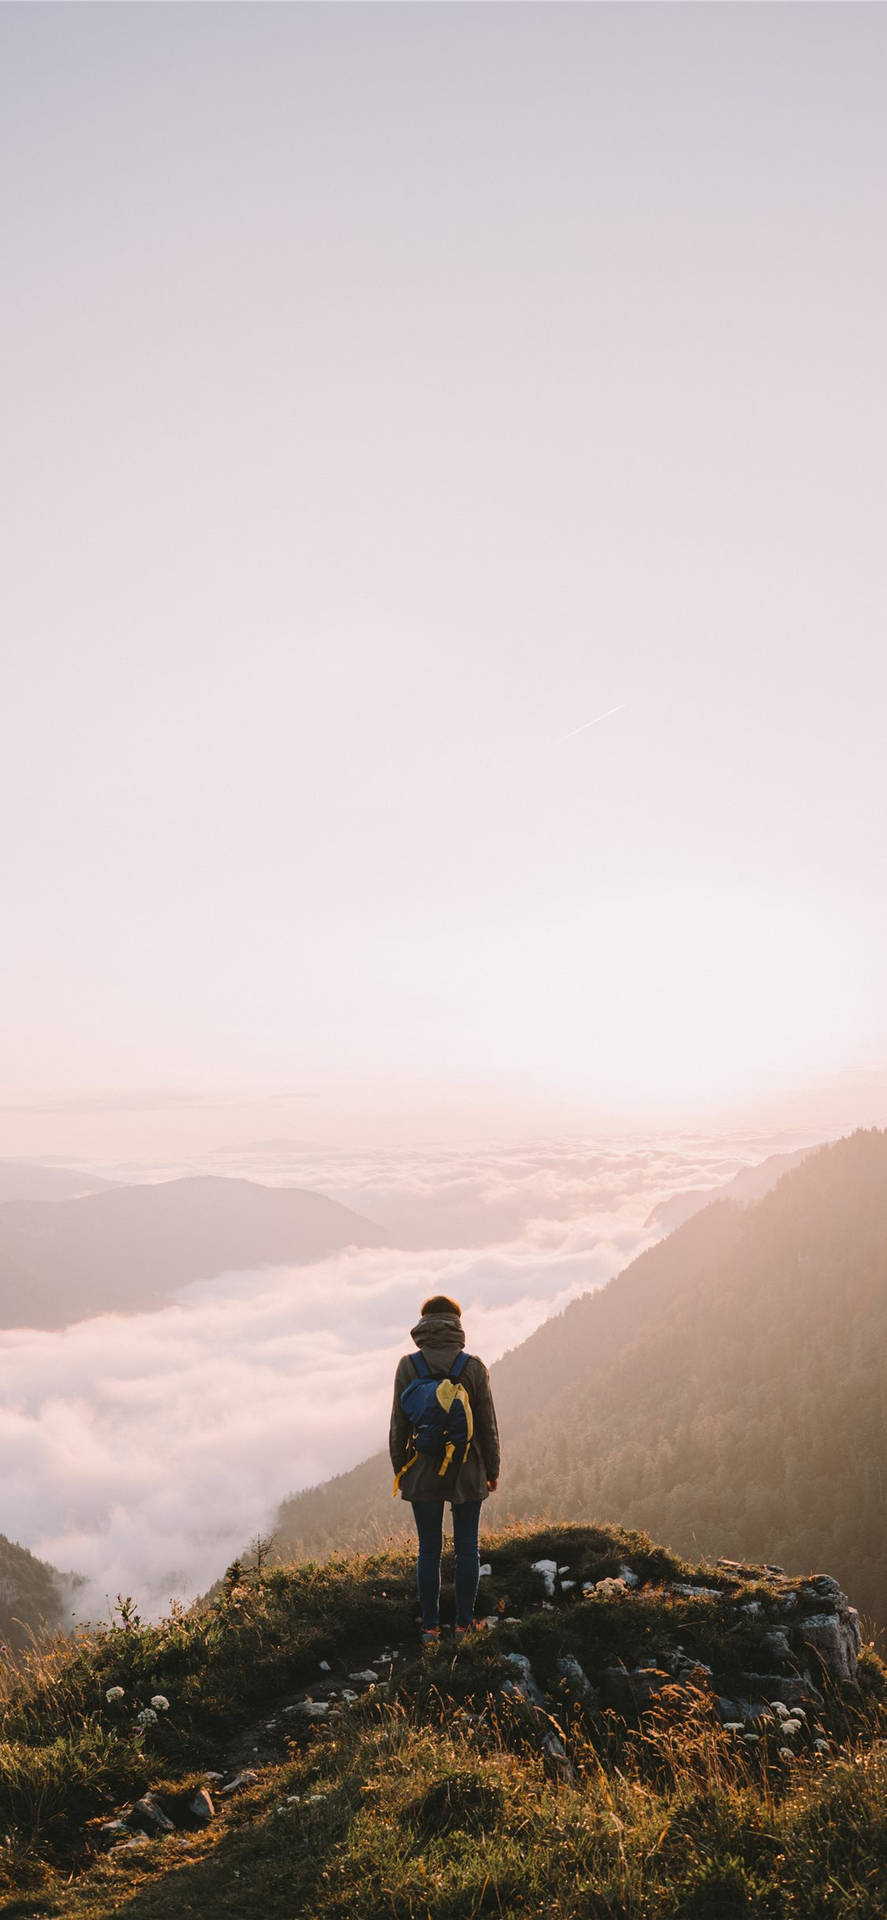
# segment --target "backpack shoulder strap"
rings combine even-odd
[[[463,1372],[471,1356],[463,1350],[457,1357],[450,1370],[450,1378],[453,1380],[458,1380]]]
[[[430,1379],[433,1377],[429,1366],[423,1354],[418,1351],[410,1356],[416,1371],[416,1377],[422,1379]]]

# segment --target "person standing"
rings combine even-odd
[[[478,1530],[482,1502],[497,1487],[500,1470],[500,1441],[488,1370],[477,1356],[462,1357],[465,1344],[460,1305],[448,1296],[436,1295],[425,1301],[411,1336],[419,1353],[403,1355],[396,1369],[388,1448],[395,1474],[395,1492],[412,1505],[418,1538],[417,1581],[423,1640],[431,1644],[438,1638],[444,1506],[452,1506],[455,1561],[456,1635],[462,1635],[474,1625],[474,1612],[479,1576]],[[419,1449],[423,1431],[417,1431],[409,1409],[417,1400],[408,1390],[418,1381],[450,1382],[440,1394],[435,1387],[429,1397],[445,1406],[459,1400],[459,1443],[436,1455]]]

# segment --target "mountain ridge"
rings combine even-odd
[[[223,1176],[199,1175],[163,1182],[117,1187],[71,1199],[47,1201],[8,1201],[0,1205],[0,1326],[58,1328],[103,1312],[135,1312],[166,1305],[183,1285],[237,1268],[306,1263],[353,1245],[384,1246],[385,1230],[351,1209],[310,1189],[271,1186]]]

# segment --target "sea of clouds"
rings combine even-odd
[[[10,1330],[0,1333],[4,1387],[0,1434],[5,1470],[3,1532],[85,1583],[72,1606],[91,1618],[105,1617],[118,1594],[132,1595],[146,1615],[204,1590],[256,1533],[268,1529],[281,1497],[353,1465],[386,1443],[392,1373],[424,1296],[442,1290],[462,1301],[469,1347],[491,1362],[580,1294],[601,1285],[657,1236],[645,1223],[656,1200],[690,1187],[717,1185],[779,1143],[732,1141],[629,1142],[451,1154],[340,1154],[298,1151],[283,1142],[258,1142],[214,1162],[213,1170],[319,1189],[379,1221],[391,1235],[392,1247],[346,1251],[311,1265],[228,1273],[184,1289],[173,1306],[138,1316],[105,1315],[58,1331]]]

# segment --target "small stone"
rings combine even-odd
[[[572,1655],[567,1654],[558,1658],[556,1663],[558,1675],[569,1691],[576,1697],[590,1710],[595,1710],[598,1704],[599,1697],[578,1660]]]
[[[567,1564],[561,1567],[558,1567],[557,1571],[559,1576],[570,1574],[570,1568]]]
[[[515,1652],[510,1652],[505,1657],[509,1664],[516,1670],[520,1677],[516,1683],[517,1689],[525,1699],[536,1706],[545,1708],[544,1696],[535,1679],[529,1659],[525,1655]]]
[[[563,1592],[573,1589],[577,1583],[573,1579],[568,1578],[561,1581],[561,1588]]]
[[[639,1584],[639,1578],[629,1565],[624,1564],[619,1567],[619,1576],[629,1588],[636,1588]]]
[[[372,1668],[352,1672],[348,1677],[354,1682],[358,1682],[365,1685],[374,1685],[378,1679],[378,1673]]]
[[[175,1831],[175,1823],[166,1813],[153,1794],[149,1792],[136,1801],[133,1811],[128,1817],[127,1825],[140,1827],[142,1831],[150,1834],[169,1833]]]
[[[258,1780],[259,1776],[257,1772],[251,1769],[244,1769],[225,1785],[221,1787],[220,1792],[223,1797],[227,1797],[235,1793],[255,1784]]]
[[[297,1704],[292,1710],[296,1715],[309,1720],[318,1720],[326,1717],[329,1712],[328,1702],[305,1700]]]
[[[319,1671],[329,1673],[331,1669],[330,1663],[326,1660],[322,1660],[319,1664]]]
[[[532,1564],[532,1570],[540,1575],[543,1581],[546,1596],[549,1600],[553,1599],[555,1587],[555,1577],[557,1573],[557,1563],[550,1559],[542,1559]]]
[[[490,1577],[492,1574],[492,1568],[490,1563],[484,1563],[479,1568],[479,1578]]]
[[[360,1696],[352,1690],[343,1687],[341,1694],[342,1701],[349,1704],[358,1700]]]
[[[193,1817],[206,1824],[212,1821],[215,1815],[214,1805],[209,1793],[205,1788],[201,1788],[191,1799],[188,1803],[188,1811]]]

